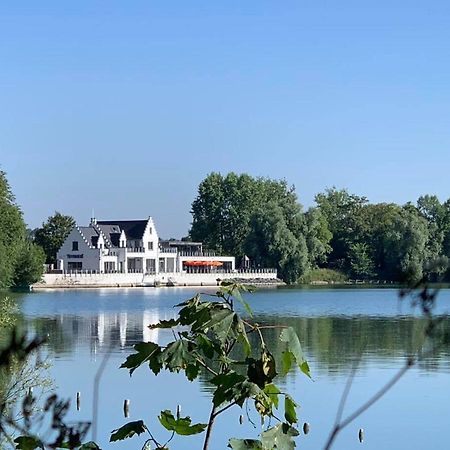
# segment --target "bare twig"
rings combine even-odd
[[[92,431],[92,438],[95,443],[97,436],[98,410],[99,404],[99,387],[102,376],[112,352],[112,344],[108,350],[105,354],[99,368],[97,372],[94,380],[93,399],[93,408]]]

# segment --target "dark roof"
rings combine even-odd
[[[79,227],[79,228],[81,232],[88,242],[91,245],[95,247],[97,245],[98,237],[98,233],[93,227],[89,226],[87,227]]]
[[[97,224],[101,226],[106,225],[118,226],[122,230],[125,232],[127,239],[141,239],[143,235],[148,222],[148,220],[132,220],[130,221],[98,221]]]
[[[119,247],[120,239],[120,233],[111,233],[109,236],[109,238],[111,242],[114,247]]]

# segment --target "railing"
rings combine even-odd
[[[184,257],[182,256],[195,257],[213,257],[217,256],[217,253],[214,251],[210,251],[192,252],[180,251],[179,254],[179,256]]]
[[[127,250],[127,252],[134,253],[143,253],[145,252],[145,248],[143,247],[125,247]]]
[[[160,252],[163,253],[176,253],[179,251],[175,248],[165,247],[159,247]]]
[[[181,272],[170,272],[160,271],[161,274],[199,274],[203,273],[208,274],[208,273],[219,274],[273,274],[276,276],[278,270],[270,268],[234,269],[236,270],[217,268],[196,267],[192,267]],[[51,273],[58,273],[66,276],[87,275],[112,274],[136,274],[138,273],[148,275],[155,275],[157,271],[153,270],[133,269],[128,269],[128,271],[110,270],[103,271],[97,270],[77,270],[63,271],[61,270],[57,271],[55,270]]]

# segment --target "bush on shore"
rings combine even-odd
[[[344,283],[348,281],[348,277],[343,273],[336,270],[329,269],[325,268],[317,268],[309,271],[301,277],[298,282],[301,284],[327,283]]]

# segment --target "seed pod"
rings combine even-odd
[[[77,392],[76,397],[76,407],[77,411],[80,411],[81,405],[81,393],[79,392]]]
[[[303,425],[303,431],[306,436],[310,431],[310,424],[307,422],[306,421]]]
[[[239,421],[240,425],[242,425],[244,420],[244,419],[243,415],[240,415],[239,417]]]
[[[177,405],[176,413],[177,419],[179,419],[181,414],[181,405]]]
[[[359,442],[362,443],[363,443],[364,439],[364,431],[361,427],[361,429],[359,429],[358,438],[359,438]]]
[[[130,402],[127,398],[126,400],[124,400],[123,410],[124,414],[124,417],[127,418],[129,417],[129,408]]]

